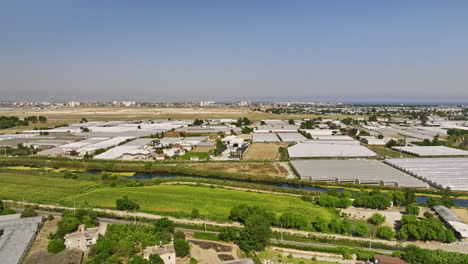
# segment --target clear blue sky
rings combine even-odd
[[[468,1],[422,1],[360,1],[356,0],[290,1],[255,0],[215,1],[137,1],[97,0],[81,1],[53,0],[8,1],[0,1],[0,100],[19,99],[103,100],[108,99],[159,100],[181,100],[261,98],[358,98],[362,101],[399,99],[424,100],[468,101]]]

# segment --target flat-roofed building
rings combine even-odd
[[[357,184],[368,184],[384,186],[412,187],[415,188],[429,188],[428,184],[410,175],[400,171],[377,160],[363,159],[354,159],[350,160],[291,160],[292,167],[302,180],[336,182],[345,182]]]

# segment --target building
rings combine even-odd
[[[408,263],[400,258],[386,256],[384,255],[375,255],[374,258],[374,263],[377,264],[408,264]]]
[[[158,255],[163,259],[164,263],[165,264],[176,264],[176,258],[175,251],[173,243],[169,243],[171,244],[163,245],[159,245],[148,247],[144,250],[144,259],[149,259],[150,255],[154,255],[154,254]]]
[[[101,224],[97,227],[91,228],[86,228],[84,224],[79,226],[77,231],[69,234],[65,235],[65,244],[66,248],[71,249],[76,249],[80,250],[84,252],[88,252],[90,247],[96,243],[98,238],[105,235],[107,228],[107,224]]]
[[[24,218],[20,218],[20,214],[0,216],[0,262],[10,264],[21,263],[42,225],[45,219],[41,216]]]

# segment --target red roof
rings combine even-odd
[[[393,257],[389,257],[384,255],[376,255],[375,254],[374,259],[378,261],[378,262],[375,263],[382,264],[409,264],[400,258]]]

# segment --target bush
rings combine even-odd
[[[219,234],[218,235],[219,240],[227,242],[234,241],[236,241],[238,237],[238,232],[236,228],[234,227],[222,227],[222,228]]]
[[[116,200],[116,209],[119,210],[137,210],[140,208],[138,204],[134,201],[129,199],[128,196],[125,196],[121,198]]]
[[[48,215],[47,219],[48,221],[52,221],[56,218],[52,215]]]
[[[393,251],[391,256],[394,257],[401,258],[402,254],[402,252],[397,250],[395,251]]]
[[[21,213],[20,217],[23,218],[29,217],[33,217],[39,215],[35,212],[34,208],[30,207],[26,207],[22,213]]]
[[[64,249],[65,249],[64,240],[61,238],[55,238],[51,240],[50,240],[47,248],[48,250],[48,252],[56,254]]]
[[[380,225],[385,222],[386,218],[385,216],[379,213],[374,213],[369,220],[369,222],[376,225]]]
[[[394,237],[395,233],[391,227],[385,226],[381,226],[377,228],[376,235],[377,237],[388,240],[392,239]]]

